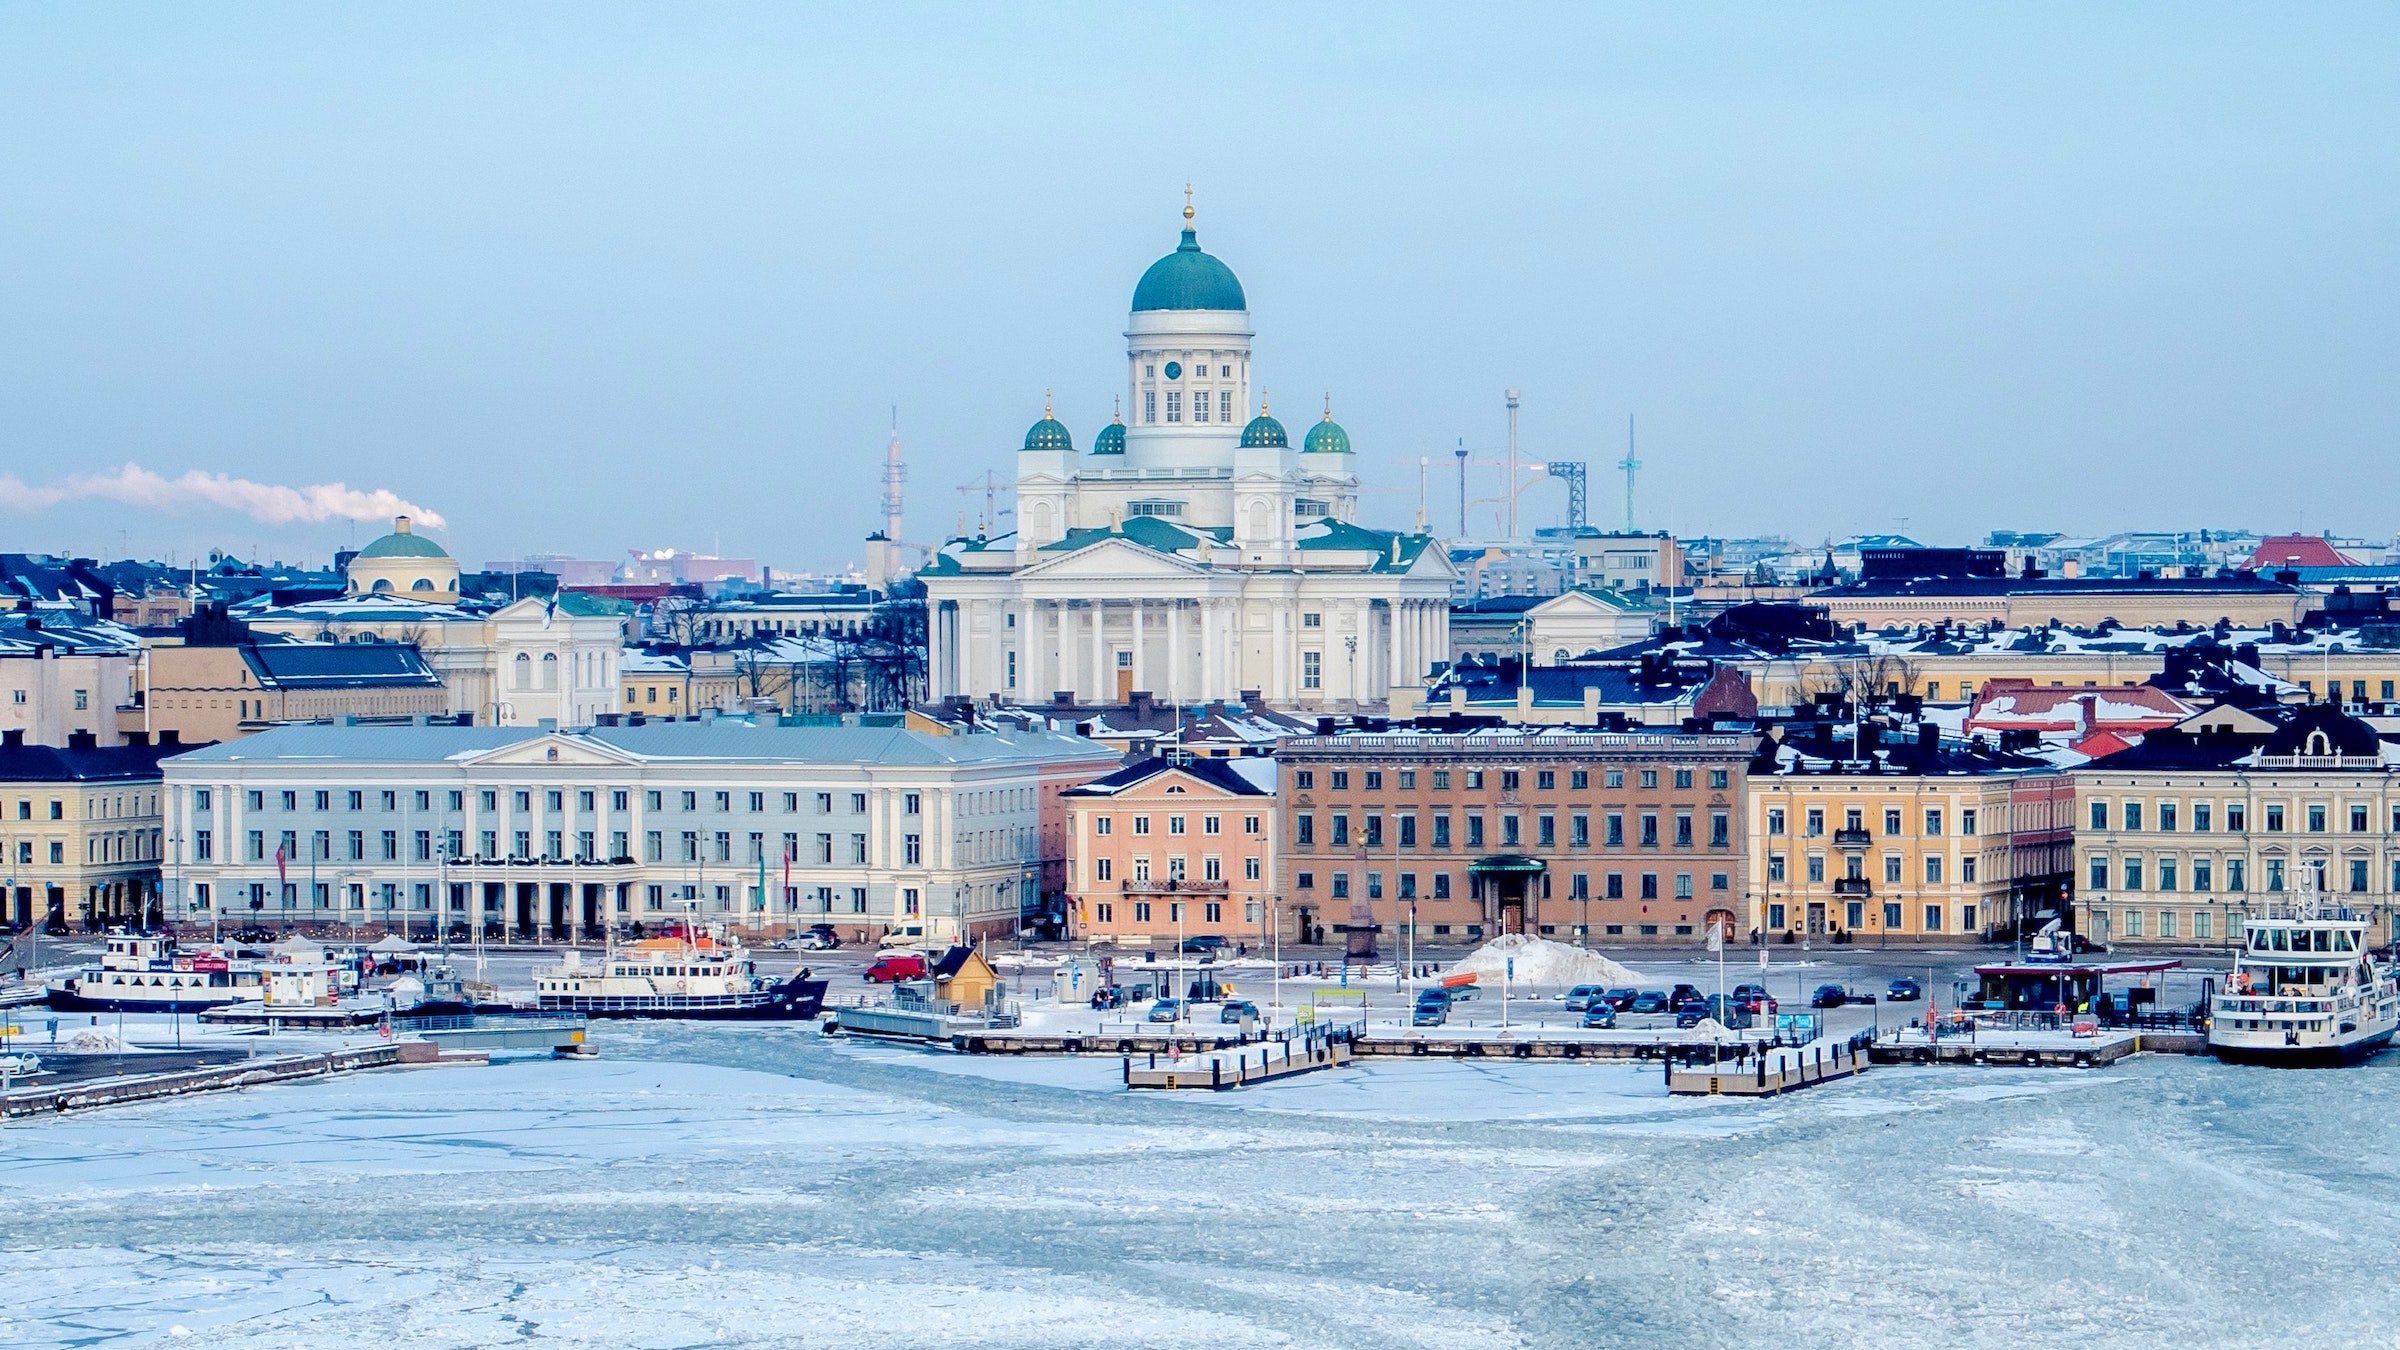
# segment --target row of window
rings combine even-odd
[[[1882,835],[1890,837],[1903,836],[1906,812],[1903,808],[1886,807],[1881,812]],[[1827,812],[1821,806],[1806,809],[1803,820],[1805,837],[1820,837],[1826,834]],[[1943,837],[1946,817],[1943,809],[1929,808],[1922,811],[1923,835],[1927,837]],[[1865,808],[1845,808],[1841,830],[1861,834],[1867,830]],[[1781,808],[1769,808],[1765,814],[1766,833],[1772,837],[1787,833],[1786,811]],[[1978,810],[1964,807],[1959,813],[1960,833],[1967,836],[1977,835],[1979,825]]]
[[[868,793],[782,792],[716,790],[706,795],[709,807],[717,812],[732,812],[738,795],[751,813],[766,812],[771,798],[779,797],[782,812],[798,813],[808,796],[816,814],[834,814],[838,799],[846,798],[848,812],[861,815],[868,810]],[[961,794],[962,808],[970,813],[982,810],[1029,809],[1032,789],[1008,789]],[[354,812],[369,810],[369,791],[319,789],[305,794],[315,812],[333,811],[338,799],[343,809]],[[521,815],[532,812],[536,789],[512,789],[510,793],[512,809]],[[540,789],[545,810],[553,814],[565,811],[566,789]],[[373,799],[383,812],[401,811],[402,791],[387,789],[375,793]],[[702,810],[703,793],[688,789],[672,795],[684,813]],[[282,812],[301,811],[302,791],[286,789],[273,794]],[[596,813],[600,790],[575,790],[576,809],[583,814]],[[499,811],[500,789],[477,789],[479,808],[485,813]],[[214,791],[204,787],[191,790],[194,813],[211,811]],[[407,794],[414,811],[433,811],[434,791],[416,790]],[[901,793],[902,812],[910,816],[923,813],[923,793]],[[611,812],[629,811],[630,790],[606,790]],[[669,794],[661,789],[644,792],[648,812],[666,811]],[[255,813],[266,810],[270,795],[265,790],[249,789],[246,807]],[[442,794],[448,812],[465,810],[465,790],[451,789]],[[21,818],[30,819],[30,802],[20,802]],[[57,820],[60,803],[52,802],[52,818]]]
[[[1385,815],[1373,813],[1361,815],[1355,840],[1350,812],[1328,812],[1326,847],[1339,849],[1358,844],[1372,849],[1385,846]],[[1637,847],[1665,847],[1659,812],[1645,811],[1635,814]],[[1592,813],[1575,811],[1568,816],[1567,847],[1573,849],[1592,847]],[[1627,846],[1627,813],[1609,812],[1602,814],[1602,847],[1619,848]],[[1412,813],[1391,814],[1397,848],[1419,848],[1418,817]],[[1293,816],[1293,848],[1308,849],[1317,845],[1316,814],[1300,811]],[[1453,817],[1448,811],[1430,813],[1430,848],[1453,848]],[[1558,816],[1540,812],[1534,818],[1533,846],[1550,848],[1559,846]],[[1464,847],[1471,849],[1487,846],[1487,817],[1478,811],[1463,814]],[[1499,814],[1501,847],[1525,846],[1524,816],[1511,812]],[[1672,847],[1696,847],[1694,812],[1672,813]],[[1731,847],[1729,812],[1711,812],[1706,846],[1717,848]]]
[[[1922,858],[1923,885],[1944,885],[1948,867],[1946,858],[1939,855],[1928,855]],[[1888,884],[1903,883],[1904,856],[1886,853],[1883,858],[1883,880]],[[1767,879],[1771,884],[1788,881],[1786,855],[1779,853],[1770,853],[1767,858]],[[1824,854],[1810,854],[1805,857],[1806,880],[1811,883],[1821,883],[1826,880],[1826,859]],[[1974,855],[1959,859],[1958,879],[1961,884],[1975,884],[1979,881],[1980,859]],[[1859,856],[1845,857],[1846,880],[1865,880],[1865,859]]]
[[[699,885],[669,886],[654,884],[643,887],[643,910],[665,912],[671,899],[678,909],[712,898],[716,910],[725,910],[733,904],[733,887],[714,885],[705,898]],[[234,887],[235,903],[253,909],[298,909],[302,883],[255,882]],[[401,883],[346,884],[339,894],[353,910],[400,911],[403,892]],[[778,887],[787,913],[836,913],[836,887]],[[506,884],[485,884],[481,908],[488,921],[507,913]],[[433,910],[435,884],[419,882],[407,886],[408,909],[424,913]],[[471,883],[450,883],[447,894],[447,911],[461,916],[470,908]],[[332,910],[337,893],[333,882],[310,883],[310,908]],[[190,889],[190,907],[200,912],[213,908],[212,883],[197,882]],[[847,887],[846,913],[869,914],[869,893],[866,887]],[[920,912],[918,888],[901,888],[896,907],[902,917]],[[629,912],[628,895],[621,893],[612,898],[616,913]],[[757,902],[757,887],[749,887],[750,899]]]
[[[1143,814],[1130,817],[1130,832],[1136,836],[1151,834],[1151,817]],[[1169,836],[1186,834],[1187,817],[1180,815],[1165,817]],[[1215,815],[1201,817],[1202,834],[1216,835],[1222,832],[1222,818]],[[1243,816],[1243,834],[1254,836],[1262,832],[1262,819],[1259,815]],[[1094,834],[1105,836],[1113,833],[1113,818],[1106,816],[1095,816],[1093,824]]]
[[[2137,832],[2148,828],[2160,832],[2177,832],[2187,819],[2192,833],[2212,831],[2216,803],[2190,802],[2187,818],[2182,803],[2167,800],[2154,803],[2124,801],[2112,804],[2124,831]],[[2330,833],[2333,821],[2346,818],[2348,832],[2365,833],[2373,831],[2372,808],[2366,803],[2304,803],[2299,813],[2305,833]],[[2259,806],[2265,832],[2287,832],[2287,803],[2270,802]],[[2222,804],[2225,831],[2242,832],[2248,829],[2248,802],[2230,801]],[[2112,802],[2092,799],[2088,805],[2090,828],[2097,832],[2111,829]],[[2390,831],[2400,834],[2400,803],[2391,806]]]
[[[2183,920],[2186,916],[2172,909],[2148,911],[2137,909],[2119,909],[2112,912],[2115,923],[2114,936],[2133,938],[2155,937],[2167,939],[2182,938],[2187,931],[2192,939],[2203,941],[2213,940],[2215,936],[2214,917],[2208,910],[2195,910],[2188,913],[2188,929]],[[2104,934],[2111,934],[2112,910],[2096,909],[2089,913],[2089,931]]]
[[[1137,855],[1127,859],[1131,875],[1126,879],[1135,882],[1152,881],[1152,859],[1147,855]],[[1202,859],[1202,881],[1224,881],[1222,858],[1210,854]],[[1115,880],[1113,859],[1102,857],[1093,860],[1093,878],[1097,883]],[[1170,855],[1166,860],[1166,879],[1182,880],[1187,877],[1186,859],[1180,855]],[[1245,880],[1256,881],[1262,879],[1262,861],[1255,856],[1242,859]]]
[[[1889,932],[1905,931],[1905,906],[1899,901],[1886,901],[1881,904],[1879,914],[1864,901],[1853,900],[1845,903],[1842,926],[1852,932],[1869,931],[1870,918],[1880,917],[1882,930]],[[1920,931],[1926,933],[1948,932],[1947,919],[1951,911],[1943,904],[1929,903],[1922,906]],[[1766,930],[1781,933],[1792,926],[1787,922],[1796,909],[1781,902],[1766,905]],[[1958,933],[1976,932],[1979,912],[1977,904],[1968,903],[1957,906]],[[1820,912],[1811,918],[1812,933],[1823,917]]]
[[[1463,790],[1485,790],[1490,770],[1428,770],[1431,791],[1452,790],[1454,775],[1463,780]],[[1364,792],[1384,791],[1386,771],[1366,770],[1356,773]],[[1521,791],[1525,774],[1519,769],[1497,770],[1500,791]],[[1350,790],[1354,774],[1352,770],[1334,769],[1326,771],[1329,791]],[[1556,791],[1558,786],[1559,771],[1545,769],[1533,772],[1535,791]],[[1419,770],[1402,769],[1391,772],[1399,791],[1412,791],[1418,789]],[[1678,768],[1671,771],[1673,787],[1688,790],[1695,787],[1699,770]],[[1589,790],[1593,774],[1587,769],[1567,770],[1568,790]],[[1316,770],[1294,769],[1292,785],[1294,791],[1309,791],[1315,788]],[[1619,789],[1626,787],[1628,770],[1610,767],[1602,771],[1604,787]],[[1635,772],[1639,788],[1656,789],[1662,785],[1662,770],[1642,769]],[[1712,768],[1705,771],[1710,789],[1724,789],[1730,787],[1730,769]]]
[[[1621,872],[1600,873],[1600,890],[1594,894],[1592,873],[1575,872],[1566,874],[1569,900],[1627,900],[1628,875]],[[1453,897],[1451,874],[1442,872],[1428,874],[1430,889],[1420,896],[1416,872],[1394,873],[1397,899],[1404,901],[1418,899],[1445,900]],[[1644,871],[1632,877],[1638,899],[1661,900],[1662,874]],[[1695,873],[1672,873],[1673,899],[1693,899],[1695,894]],[[1336,871],[1327,874],[1330,898],[1350,899],[1350,872]],[[1383,899],[1384,873],[1372,870],[1361,873],[1366,899]],[[1708,875],[1708,889],[1717,893],[1730,892],[1730,873],[1714,872]],[[1309,870],[1294,873],[1294,890],[1315,891],[1317,874]],[[1539,878],[1540,898],[1549,899],[1549,875]]]
[[[2149,860],[2139,856],[2123,856],[2112,860],[2108,855],[2093,855],[2086,864],[2090,891],[2212,892],[2217,889],[2216,860],[2196,857],[2187,861],[2167,856]],[[2325,861],[2312,861],[2319,890],[2332,890],[2335,879],[2345,883],[2343,888],[2354,893],[2370,892],[2374,868],[2369,858],[2343,859],[2337,872]],[[2234,857],[2222,860],[2223,890],[2230,892],[2248,891],[2248,859]],[[2287,861],[2279,858],[2262,859],[2263,890],[2279,893],[2287,889]],[[2400,891],[2400,857],[2390,861],[2391,890]]]

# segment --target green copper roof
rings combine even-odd
[[[1022,448],[1026,451],[1073,451],[1072,437],[1065,425],[1047,415],[1028,429]]]
[[[1093,454],[1098,455],[1121,455],[1125,453],[1125,428],[1120,421],[1113,421],[1097,435],[1093,444]]]
[[[1242,448],[1288,448],[1288,437],[1282,424],[1263,411],[1245,426],[1239,443]]]
[[[1303,453],[1347,454],[1352,452],[1350,440],[1345,430],[1332,420],[1329,411],[1324,419],[1310,430],[1304,440]]]
[[[445,558],[449,556],[444,549],[432,541],[408,531],[402,530],[388,534],[368,544],[355,555],[361,558],[391,558],[404,557]]]
[[[1198,248],[1194,229],[1185,227],[1177,250],[1153,263],[1138,282],[1131,307],[1133,311],[1202,310],[1246,311],[1246,298],[1238,279],[1223,262]]]

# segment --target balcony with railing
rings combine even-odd
[[[1872,894],[1871,882],[1867,879],[1862,877],[1846,877],[1836,879],[1832,884],[1833,893],[1838,896],[1853,897],[1866,897]]]
[[[1845,827],[1833,831],[1833,841],[1836,847],[1847,849],[1863,849],[1871,845],[1871,835],[1867,829]]]
[[[1128,880],[1122,883],[1123,893],[1129,896],[1195,895],[1220,896],[1228,893],[1229,883],[1224,880],[1206,880],[1187,877],[1170,877],[1158,879]]]

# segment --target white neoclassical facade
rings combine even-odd
[[[1085,455],[1050,411],[1028,431],[1017,461],[1017,534],[952,542],[920,574],[928,590],[929,695],[1044,704],[1063,693],[1079,704],[1126,702],[1136,691],[1179,703],[1236,698],[1250,690],[1283,707],[1330,709],[1383,704],[1393,686],[1418,682],[1447,655],[1452,566],[1429,534],[1372,530],[1356,524],[1358,484],[1349,437],[1327,410],[1297,446],[1253,392],[1252,331],[1243,288],[1227,266],[1198,247],[1188,205],[1180,247],[1148,268],[1136,288],[1127,333],[1125,396]]]

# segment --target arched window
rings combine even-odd
[[[531,659],[528,653],[520,652],[514,657],[514,689],[531,689],[533,676]]]
[[[545,690],[553,690],[558,688],[558,662],[557,653],[544,653],[542,660],[542,682],[540,687]]]
[[[431,578],[425,577],[419,577],[412,584],[410,589],[414,592],[431,592],[437,589]]]
[[[389,578],[378,578],[373,582],[371,590],[378,594],[391,592],[393,587]]]

